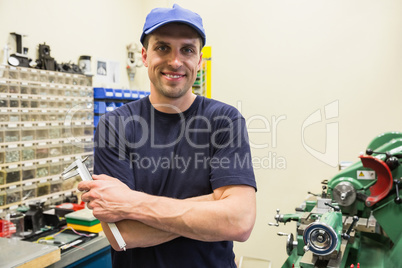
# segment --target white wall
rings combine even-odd
[[[276,154],[276,166],[271,162],[271,168],[255,168],[258,187],[258,217],[253,234],[247,242],[236,244],[236,254],[270,259],[275,267],[280,267],[287,256],[285,249],[286,237],[277,237],[276,232],[295,232],[295,223],[270,228],[267,223],[273,221],[276,208],[280,208],[282,213],[293,213],[295,207],[301,203],[309,191],[321,192],[321,180],[330,179],[337,172],[337,168],[324,163],[311,155],[304,147],[302,141],[302,126],[304,121],[319,108],[322,112],[323,121],[305,128],[305,143],[312,148],[324,153],[326,149],[326,123],[332,123],[340,129],[336,132],[329,131],[327,151],[331,159],[356,161],[359,154],[375,136],[385,131],[400,130],[402,70],[402,36],[400,32],[402,21],[400,14],[402,1],[327,1],[271,0],[267,1],[249,0],[204,0],[201,5],[189,0],[169,1],[168,7],[176,2],[184,7],[195,10],[203,17],[207,35],[207,45],[212,46],[212,97],[236,106],[240,101],[243,114],[250,121],[250,140],[255,144],[270,144],[266,149],[253,149],[254,159],[263,161],[268,166],[269,154]],[[338,116],[325,120],[324,106],[338,101]],[[271,123],[271,133],[255,133],[255,129],[267,126],[258,116]],[[277,120],[283,115],[286,119],[278,122],[276,132],[272,133],[273,117]],[[287,168],[281,169],[278,163],[285,160]],[[152,1],[158,5],[167,1]],[[331,146],[337,150],[331,152]],[[277,143],[275,148],[272,139]]]
[[[236,244],[236,254],[271,259],[274,267],[280,267],[285,259],[285,238],[276,236],[277,231],[294,232],[296,227],[293,223],[277,228],[266,225],[273,220],[276,207],[284,213],[291,213],[303,200],[308,190],[320,192],[320,180],[329,179],[337,172],[337,168],[326,164],[310,154],[302,143],[302,126],[306,119],[318,109],[322,111],[323,120],[306,128],[304,142],[311,148],[322,153],[328,152],[328,160],[347,160],[356,161],[358,155],[375,136],[385,131],[400,130],[402,68],[401,1],[354,0],[325,1],[273,0],[262,1],[252,0],[204,0],[201,4],[195,1],[177,0],[182,6],[196,11],[203,17],[207,35],[207,45],[212,46],[212,96],[240,108],[250,124],[250,139],[253,144],[268,146],[264,148],[253,147],[258,187],[258,216],[253,234],[247,242]],[[150,0],[146,1],[44,1],[0,0],[0,46],[4,44],[9,32],[18,31],[28,34],[30,49],[45,40],[52,48],[52,56],[63,61],[77,59],[79,55],[86,54],[125,62],[125,46],[131,42],[138,42],[145,16],[155,6],[171,6],[173,1]],[[337,101],[337,109],[329,110],[335,113],[333,118],[325,119],[324,106]],[[143,67],[138,84],[147,86],[146,72]],[[339,127],[339,131],[329,131],[326,139],[326,122]],[[20,20],[16,20],[10,11],[19,7]],[[72,22],[74,17],[82,22]],[[263,168],[257,161],[263,161]],[[123,68],[122,78],[126,76]],[[269,123],[270,132],[266,131]]]
[[[92,72],[95,73],[97,59],[120,62],[120,83],[101,83],[94,79],[94,86],[108,86],[116,88],[129,87],[145,90],[150,90],[144,67],[139,68],[136,81],[131,84],[126,73],[127,45],[134,42],[140,45],[139,40],[145,16],[142,6],[141,1],[121,0],[116,1],[98,0],[87,0],[83,1],[75,0],[68,1],[56,0],[40,0],[36,1],[20,0],[0,0],[0,36],[1,60],[4,46],[7,42],[14,47],[15,44],[9,36],[10,31],[29,35],[23,39],[23,45],[29,48],[28,56],[34,60],[38,58],[37,55],[38,45],[45,42],[51,49],[50,55],[59,63],[70,62],[77,63],[80,55],[90,55],[92,59]]]

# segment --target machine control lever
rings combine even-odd
[[[287,238],[286,246],[286,250],[289,257],[291,255],[294,248],[297,248],[298,244],[298,242],[294,240],[294,237],[292,233],[290,234],[285,233],[281,232],[277,232],[277,235],[280,236],[286,236]]]
[[[320,194],[316,194],[312,192],[308,191],[307,193],[312,195],[315,196],[320,196]]]
[[[334,211],[337,211],[335,212],[340,211],[340,208],[338,207],[336,207],[326,202],[324,204],[334,209]]]
[[[400,180],[396,179],[394,180],[396,192],[396,198],[394,199],[395,203],[399,205],[400,204],[402,203],[402,199],[400,198],[399,191],[399,186],[401,182]]]
[[[350,234],[353,228],[359,219],[359,217],[354,215],[353,220],[351,224],[346,232],[342,234],[342,238],[346,240],[349,240],[350,238]]]
[[[278,214],[275,215],[275,219],[276,223],[268,223],[269,226],[274,226],[278,227],[279,225],[278,221],[279,223],[280,213],[279,215],[280,209],[278,209],[280,208],[276,209],[276,213]]]
[[[401,158],[401,155],[393,155],[389,152],[375,152],[371,149],[367,149],[366,152],[367,155],[372,155],[373,153],[378,154],[384,154],[386,158],[384,160],[390,169],[391,170],[392,170],[396,169],[399,165],[399,159],[397,158]]]
[[[277,232],[277,235],[280,236],[288,236],[289,234],[282,232]]]

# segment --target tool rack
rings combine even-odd
[[[56,204],[62,201],[64,196],[72,195],[75,191],[74,184],[70,180],[63,182],[60,176],[61,172],[78,156],[91,156],[86,163],[91,170],[93,163],[93,101],[92,78],[88,76],[27,68],[0,65],[0,210],[13,209],[21,205],[37,201],[49,201]]]

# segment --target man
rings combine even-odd
[[[94,181],[80,182],[78,189],[86,192],[81,197],[101,222],[106,235],[112,246],[112,261],[114,267],[235,267],[232,241],[244,241],[248,239],[255,221],[255,191],[256,187],[244,119],[235,108],[219,102],[194,95],[191,90],[202,61],[201,49],[205,44],[205,33],[200,15],[174,4],[173,8],[159,8],[152,10],[146,19],[142,36],[142,59],[148,70],[151,86],[150,96],[128,104],[101,117],[95,136],[95,160],[94,173],[104,175],[93,175]],[[128,251],[122,251],[118,246],[106,222],[115,222],[127,245]]]

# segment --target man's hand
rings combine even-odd
[[[126,185],[117,179],[103,174],[101,175],[92,175],[93,181],[83,181],[78,184],[78,190],[82,191],[86,191],[86,193],[82,194],[82,201],[87,202],[88,208],[93,210],[93,215],[101,221],[108,222],[117,222],[123,220],[126,212],[133,205],[131,199],[137,195],[142,195],[142,193],[132,190]]]

